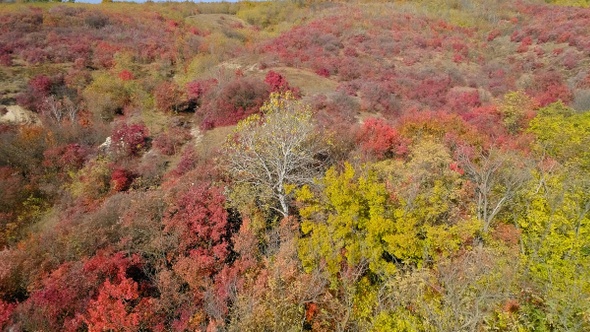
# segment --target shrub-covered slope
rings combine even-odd
[[[338,2],[311,2],[111,4],[0,4],[0,330],[13,331],[588,331],[590,327],[590,88],[590,9],[523,1]]]

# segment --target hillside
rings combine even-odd
[[[584,1],[570,1],[568,7],[532,1],[432,1],[285,2],[100,4],[0,3],[0,331],[590,331],[590,26],[590,12]]]

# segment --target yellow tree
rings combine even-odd
[[[333,282],[344,264],[364,270],[368,269],[378,274],[395,272],[395,259],[387,239],[397,230],[387,203],[389,196],[384,185],[374,175],[358,176],[352,166],[347,163],[343,171],[339,173],[334,167],[328,170],[322,182],[323,191],[315,194],[307,185],[297,192],[297,199],[301,205],[300,213],[302,218],[301,228],[305,236],[300,241],[300,256],[304,268],[309,272],[324,262]]]
[[[522,232],[521,239],[524,283],[539,297],[543,310],[545,327],[550,326],[558,330],[579,331],[587,331],[590,327],[590,311],[587,306],[590,299],[590,156],[587,149],[590,142],[590,113],[578,113],[558,102],[541,109],[536,117],[531,122],[529,130],[536,138],[535,149],[539,156],[540,161],[523,195],[522,212],[516,222]]]
[[[411,147],[408,161],[394,160],[387,160],[379,162],[371,166],[388,185],[388,189],[394,197],[395,215],[398,220],[403,220],[397,230],[396,234],[390,236],[391,243],[396,243],[396,251],[400,256],[403,251],[404,261],[419,264],[425,260],[430,262],[440,257],[450,255],[461,247],[472,235],[477,225],[471,218],[464,218],[466,208],[463,203],[468,188],[453,160],[449,149],[442,144],[430,139],[422,139]]]

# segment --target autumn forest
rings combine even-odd
[[[0,331],[240,331],[590,331],[590,10],[586,1],[482,0],[335,1],[285,1],[216,3],[0,3]]]

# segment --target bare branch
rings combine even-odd
[[[236,183],[243,183],[252,185],[262,192],[271,193],[270,202],[264,202],[285,216],[289,216],[289,194],[286,189],[286,185],[300,185],[311,183],[313,178],[321,174],[324,164],[317,158],[326,153],[327,147],[317,133],[310,108],[288,95],[273,94],[268,102],[262,108],[267,111],[263,117],[255,115],[245,120],[239,124],[234,134],[227,140],[224,151],[225,163],[230,174]]]

